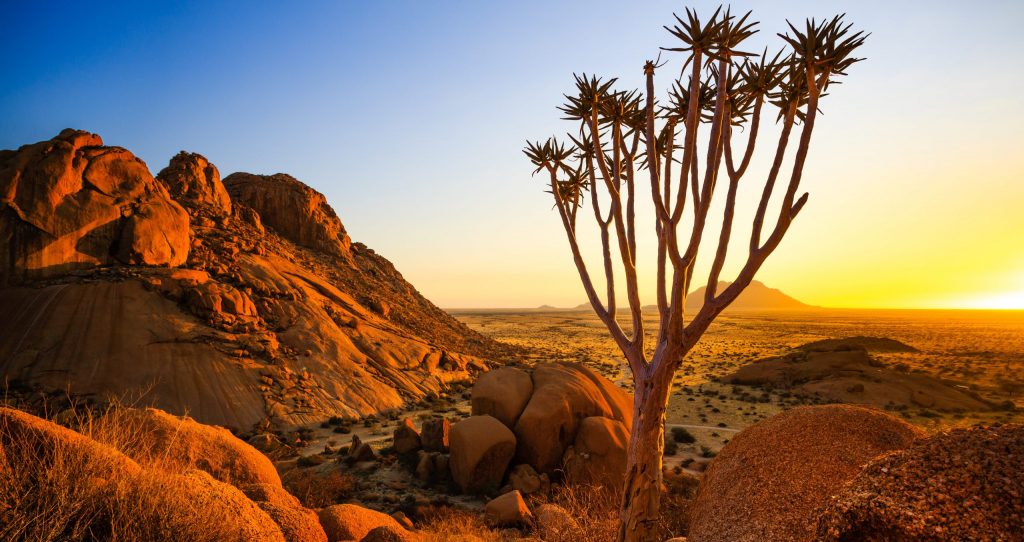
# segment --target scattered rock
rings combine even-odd
[[[378,458],[376,452],[369,443],[363,443],[357,435],[353,435],[348,453],[348,458],[350,462],[355,462],[374,461]]]
[[[529,374],[520,369],[512,367],[501,367],[487,372],[480,376],[474,384],[471,394],[472,415],[488,415],[493,416],[510,428],[514,428],[517,420],[527,404],[533,392],[533,382]]]
[[[410,453],[418,450],[422,447],[421,436],[410,418],[405,418],[401,424],[394,430],[393,445],[395,451],[401,454]]]
[[[449,448],[449,435],[451,424],[447,418],[429,418],[423,422],[422,429],[420,436],[424,450],[434,452],[448,452]]]
[[[533,467],[527,464],[521,464],[514,467],[509,474],[509,483],[511,487],[524,495],[528,495],[540,491],[542,486],[540,477]]]
[[[472,493],[492,491],[500,487],[509,463],[516,450],[516,437],[507,427],[494,417],[488,416],[472,416],[456,423],[451,427],[450,440],[451,446],[450,467],[453,478],[463,492]]]
[[[898,419],[881,412],[854,406],[831,405],[790,409],[740,432],[724,447],[706,470],[691,508],[691,520],[688,538],[693,542],[751,540],[814,541],[817,517],[830,496],[836,494],[872,459],[888,452],[905,448],[922,435],[921,431]]]
[[[496,527],[517,526],[525,524],[533,517],[519,491],[513,490],[502,495],[488,502],[485,506],[485,520],[488,525]]]
[[[894,540],[1016,540],[1024,533],[1024,471],[1021,467],[1024,456],[1024,426],[1015,424],[989,427],[982,426],[955,430],[927,438],[906,449],[877,459],[861,471],[839,494],[832,497],[818,521],[816,541],[861,540],[871,542]]]

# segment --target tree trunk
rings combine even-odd
[[[647,542],[659,540],[658,525],[660,518],[660,503],[662,483],[662,457],[664,445],[664,430],[668,393],[671,382],[671,371],[667,374],[637,379],[634,395],[633,424],[627,458],[625,483],[620,513],[620,525],[617,541],[622,542]],[[652,362],[652,367],[658,366]]]

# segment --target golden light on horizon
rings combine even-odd
[[[997,294],[981,297],[964,304],[971,308],[1005,310],[1024,310],[1024,290],[1002,294]]]

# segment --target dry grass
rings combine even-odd
[[[482,514],[459,508],[443,506],[445,507],[431,507],[424,510],[422,514],[422,518],[418,526],[426,542],[442,542],[455,539],[460,536],[474,536],[485,542],[506,542],[517,538],[491,529],[484,523]]]
[[[129,450],[143,443],[145,437],[135,424],[128,423],[118,405],[113,405],[99,416],[89,412],[64,417],[64,424],[84,435],[108,446],[83,446],[82,441],[34,438],[1,423],[0,431],[0,540],[41,542],[106,540],[117,541],[140,541],[273,539],[276,526],[260,520],[243,526],[253,512],[260,513],[253,503],[232,501],[235,491],[215,482],[205,474],[190,470],[189,466],[156,458],[139,465],[110,449]]]
[[[322,472],[311,469],[299,468],[294,468],[282,473],[282,485],[307,508],[321,508],[342,502],[350,498],[356,488],[356,480],[351,474],[334,469]]]

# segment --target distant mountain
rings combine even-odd
[[[748,286],[730,306],[729,309],[738,310],[768,310],[812,308],[812,306],[799,301],[777,289],[770,288],[761,282],[754,280]],[[703,305],[706,287],[701,287],[687,295],[685,304],[687,311],[699,310]],[[732,283],[719,281],[716,292],[720,293]]]
[[[557,307],[547,304],[545,304],[538,307],[536,309],[543,310],[557,309]]]

